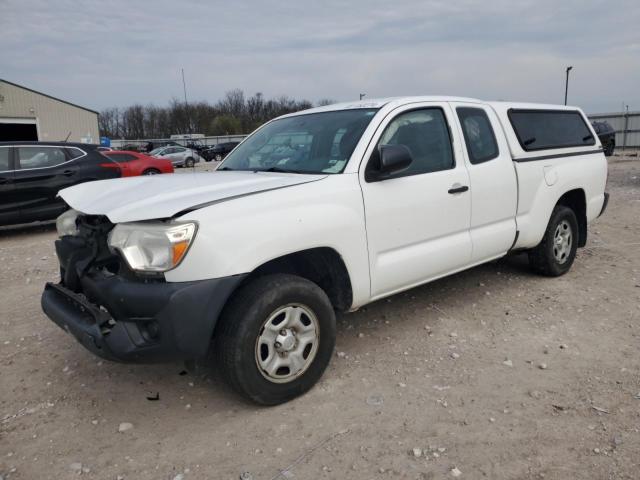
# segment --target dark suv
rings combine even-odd
[[[202,151],[201,154],[205,159],[207,161],[215,160],[220,161],[241,142],[225,142],[212,146],[212,147]]]
[[[592,125],[598,136],[600,140],[603,147],[604,152],[606,156],[610,156],[613,154],[615,147],[615,131],[609,123],[605,121],[593,121]]]
[[[121,177],[121,170],[117,163],[106,157],[96,150],[97,145],[54,142],[0,142],[0,225],[5,225],[53,219],[65,211],[66,205],[57,195],[59,190],[84,182],[105,179]]]

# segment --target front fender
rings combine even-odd
[[[359,305],[367,301],[370,293],[368,256],[362,197],[356,174],[329,175],[323,180],[224,201],[186,214],[179,219],[197,221],[199,225],[197,236],[183,262],[175,269],[165,274],[167,281],[173,282],[209,279],[249,273],[270,260],[292,253],[313,248],[324,247],[332,248],[340,254],[349,274],[353,291],[353,305]]]

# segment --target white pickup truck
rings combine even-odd
[[[368,303],[517,251],[527,251],[532,269],[546,276],[561,276],[572,266],[577,248],[586,245],[588,224],[606,209],[607,162],[598,139],[581,110],[566,106],[489,102],[463,98],[410,97],[332,105],[283,116],[265,124],[236,147],[215,172],[129,178],[81,184],[59,192],[70,209],[59,218],[56,248],[61,268],[61,282],[47,284],[41,299],[45,313],[94,353],[108,359],[132,362],[205,359],[217,364],[233,389],[260,404],[278,404],[308,391],[321,376],[331,358],[335,340],[335,312],[353,311]]]

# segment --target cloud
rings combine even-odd
[[[185,69],[189,99],[214,101],[233,88],[242,88],[249,94],[260,91],[268,96],[289,95],[297,98],[350,100],[365,92],[370,97],[416,94],[451,94],[490,99],[504,99],[558,103],[564,101],[564,67],[572,65],[569,100],[591,112],[619,110],[622,101],[640,110],[640,33],[640,9],[635,1],[468,1],[412,0],[393,2],[374,0],[339,0],[286,2],[273,0],[226,2],[194,1],[44,1],[2,0],[2,46],[0,53],[1,77],[95,109],[134,103],[165,103],[172,97],[182,98],[181,68]]]

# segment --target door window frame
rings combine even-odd
[[[13,162],[14,172],[18,172],[38,170],[57,168],[61,166],[75,161],[86,156],[87,152],[78,147],[73,146],[51,145],[13,145]],[[65,161],[57,165],[41,167],[19,168],[20,165],[18,149],[21,148],[57,148],[61,150],[66,159]],[[67,149],[76,149],[84,153],[80,156],[69,159],[69,154],[67,153]]]
[[[10,145],[2,145],[4,146],[0,146],[0,148],[6,148],[9,150],[8,161],[8,170],[0,170],[0,173],[15,172],[16,169],[15,166],[14,152],[15,150],[14,146]]]
[[[391,180],[402,178],[406,178],[451,171],[457,169],[459,162],[458,154],[456,150],[456,142],[452,127],[452,120],[455,120],[455,112],[451,111],[451,107],[448,102],[437,102],[419,102],[411,103],[399,106],[387,113],[379,123],[372,135],[366,148],[358,170],[361,179],[366,183],[381,183],[366,180],[366,168],[372,160],[372,156],[382,136],[390,124],[401,115],[415,111],[431,109],[438,109],[442,112],[445,122],[451,147],[452,159],[453,162],[451,167],[443,170],[419,173],[408,175],[394,175],[383,181],[385,182]]]
[[[455,105],[455,112],[461,131],[462,139],[464,143],[469,164],[473,166],[480,165],[499,158],[501,154],[499,144],[495,132],[494,126],[492,123],[486,109],[480,106],[460,105]],[[477,110],[483,113],[487,121],[496,150],[496,153],[492,156],[475,159],[470,146],[470,142],[467,137],[463,120],[460,116],[460,110]]]

